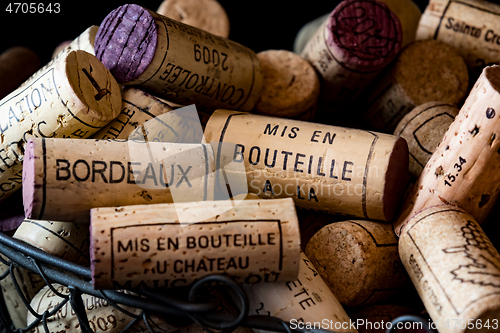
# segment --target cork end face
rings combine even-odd
[[[102,23],[96,35],[95,44],[95,50],[97,58],[107,67],[119,83],[125,83],[133,80],[143,73],[152,61],[157,47],[158,30],[154,19],[147,9],[134,4],[128,4],[119,7],[106,16]]]
[[[495,89],[499,94],[500,92],[500,66],[496,65],[492,66],[489,66],[483,69],[483,74],[490,83],[493,89]]]
[[[406,140],[401,137],[397,139],[390,157],[389,156],[388,171],[385,176],[385,185],[383,198],[384,214],[387,221],[392,221],[397,211],[400,207],[406,188],[406,186],[409,180],[409,149]]]
[[[36,176],[35,175],[35,162],[36,158],[34,150],[34,139],[29,139],[25,147],[25,152],[23,164],[22,182],[23,180],[22,193],[23,201],[25,217],[39,219],[41,216],[34,216],[37,209],[37,201],[35,198]]]
[[[392,61],[400,51],[403,37],[402,27],[398,18],[384,3],[374,0],[345,0],[338,5],[327,19],[326,28],[326,37],[327,43],[335,58],[341,65],[351,70],[365,72],[375,72],[380,70]]]

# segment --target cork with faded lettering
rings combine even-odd
[[[138,86],[172,102],[184,105],[196,104],[196,108],[205,109],[227,108],[245,111],[251,110],[260,95],[262,80],[258,59],[253,51],[233,41],[213,35],[207,32],[171,19],[134,4],[127,4],[115,9],[103,20],[96,36],[95,47],[97,56],[121,84]]]
[[[358,220],[331,223],[317,232],[308,242],[305,252],[313,265],[343,306],[349,307],[369,305],[410,289],[411,285],[399,258],[397,239],[390,224]]]
[[[229,19],[225,10],[221,4],[215,0],[164,0],[160,5],[156,11],[160,14],[164,16],[185,24],[195,27],[208,32],[214,35],[226,38],[229,37],[230,27]]]
[[[147,287],[171,287],[188,286],[202,277],[214,274],[222,274],[230,277],[238,283],[257,283],[296,280],[299,266],[300,239],[298,222],[293,199],[261,200],[244,200],[237,204],[230,200],[167,204],[96,208],[91,210],[91,266],[93,287],[101,289],[123,289]]]
[[[92,25],[83,32],[76,38],[72,40],[62,42],[57,46],[53,52],[52,57],[53,58],[57,57],[59,53],[64,50],[68,51],[69,50],[82,50],[87,52],[95,56],[94,42],[95,44],[95,37],[99,27],[95,25]]]
[[[467,96],[469,83],[468,69],[461,55],[452,47],[442,42],[431,40],[416,41],[407,46],[401,53],[389,72],[385,74],[369,93],[365,105],[366,111],[362,117],[366,127],[375,130],[392,133],[403,117],[416,107],[427,102],[437,101],[460,106]]]
[[[21,188],[22,164],[25,146],[29,138],[38,137],[83,138],[89,137],[119,114],[121,107],[121,91],[116,81],[97,58],[84,51],[77,50],[62,54],[37,72],[17,89],[0,101],[0,200],[4,199],[17,190]]]
[[[464,58],[468,67],[476,77],[480,75],[483,68],[490,65],[499,63],[500,55],[500,5],[490,1],[466,0],[457,1],[449,0],[430,0],[420,20],[416,36],[416,40],[432,39],[436,39],[456,48]]]
[[[321,323],[323,329],[333,330],[337,332],[357,332],[356,328],[349,325],[350,319],[335,295],[330,290],[306,255],[301,250],[299,272],[297,279],[284,282],[277,282],[242,286],[249,299],[249,315],[267,315],[274,316],[290,323],[292,329],[312,329],[313,323]],[[257,332],[265,332],[267,331],[253,329]]]
[[[412,177],[417,178],[443,138],[449,127],[460,110],[454,105],[442,102],[427,102],[416,107],[401,120],[394,131],[394,135],[403,137],[408,143],[410,159],[409,162],[409,169]]]
[[[470,214],[455,206],[449,205],[442,205],[425,209],[412,217],[402,231],[399,241],[399,252],[404,265],[431,318],[437,326],[439,332],[448,333],[477,332],[487,332],[498,329],[498,318],[500,318],[500,255],[477,222]]]
[[[90,209],[96,207],[116,206],[204,200],[210,200],[213,196],[213,177],[214,159],[211,146],[199,144],[183,144],[124,140],[118,141],[103,140],[49,139],[30,139],[26,147],[26,157],[24,161],[23,180],[23,199],[26,217],[39,220],[50,220],[80,223],[88,223],[90,218]]]
[[[493,208],[498,198],[500,175],[497,171],[500,160],[500,131],[500,66],[491,66],[484,69],[454,121],[450,126],[438,147],[427,163],[412,189],[401,210],[399,216],[394,223],[394,228],[397,235],[412,216],[427,207],[443,204],[450,204],[458,206],[469,212],[479,223],[483,222]]]
[[[408,179],[408,148],[405,140],[391,135],[287,119],[277,118],[225,110],[216,110],[205,127],[205,141],[213,143],[216,153],[222,143],[234,143],[233,166],[244,165],[248,184],[248,191],[258,194],[261,198],[277,198],[292,197],[298,207],[330,213],[348,215],[387,221],[391,220],[394,216]],[[226,167],[226,172],[231,172],[231,168]]]

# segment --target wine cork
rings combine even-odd
[[[263,78],[263,86],[260,98],[255,105],[255,111],[260,114],[282,117],[292,118],[307,112],[315,107],[320,91],[320,85],[318,76],[311,65],[303,58],[289,51],[283,50],[268,50],[257,53],[257,56],[260,62],[260,66]]]
[[[305,251],[306,246],[310,239],[320,230],[327,225],[331,224],[336,222],[345,221],[345,217],[329,214],[311,211],[303,210],[298,210],[298,215],[300,228],[301,242],[301,246],[303,251]]]
[[[121,99],[120,88],[109,72],[104,67],[97,58],[83,51],[78,50],[63,54],[36,73],[20,87],[0,101],[0,200],[4,199],[21,187],[22,165],[25,144],[30,137],[50,137],[87,138],[118,115],[120,111]]]
[[[285,281],[297,279],[299,263],[300,241],[297,217],[292,199],[280,199],[278,200],[244,200],[235,206],[230,200],[209,202],[183,203],[99,208],[91,210],[91,259],[92,281],[94,288],[114,289],[144,287],[175,287],[189,285],[201,278],[213,274],[227,275],[238,283],[251,283]]]
[[[195,27],[208,32],[214,35],[227,38],[229,36],[230,26],[229,19],[226,12],[220,3],[215,0],[164,0],[157,9],[157,13],[187,25]]]
[[[95,56],[94,42],[95,44],[95,37],[97,33],[99,26],[93,25],[88,28],[80,35],[75,39],[71,41],[65,41],[59,44],[54,51],[52,55],[52,59],[53,58],[57,57],[60,52],[64,50],[68,51],[73,50],[82,50],[87,52]]]
[[[454,105],[441,102],[428,102],[416,107],[401,120],[394,131],[394,135],[403,137],[407,141],[408,145],[410,158],[409,163],[409,169],[412,176],[417,178],[443,138],[446,132],[460,110]]]
[[[406,273],[403,268],[398,254],[397,239],[390,224],[366,221],[346,221],[330,224],[324,227],[309,240],[305,252],[318,272],[322,277],[343,306],[350,307],[373,304],[398,293],[404,292],[410,285]]]
[[[3,98],[14,90],[23,82],[39,69],[41,65],[40,60],[36,53],[30,49],[22,46],[16,46],[8,49],[0,54],[0,98]]]
[[[339,104],[344,104],[350,102],[362,92],[382,69],[396,57],[400,50],[402,39],[402,28],[398,18],[383,2],[368,0],[344,0],[335,8],[324,23],[306,45],[301,55],[312,64],[322,79],[322,100]]]
[[[447,204],[426,209],[412,217],[402,232],[399,241],[399,252],[403,263],[424,304],[427,311],[441,333],[457,332],[488,332],[488,328],[478,324],[485,324],[488,320],[491,325],[500,318],[500,302],[498,296],[498,290],[500,286],[500,256],[474,218],[462,209]],[[447,321],[460,324],[445,325]]]
[[[357,323],[357,327],[360,333],[385,333],[391,322],[401,316],[408,315],[417,315],[418,313],[412,309],[407,307],[396,305],[384,304],[382,305],[373,305],[358,309],[349,313],[352,320]]]
[[[227,108],[248,111],[252,109],[260,94],[262,82],[258,59],[253,51],[237,43],[173,20],[136,5],[128,4],[115,9],[104,19],[96,36],[96,55],[111,72],[119,82],[125,85],[133,85],[149,91],[170,101],[183,105],[194,104],[201,109]]]
[[[466,0],[462,1],[440,0],[430,0],[421,18],[416,35],[417,40],[430,38],[439,40],[456,48],[463,57],[468,67],[476,77],[480,75],[484,67],[494,64],[498,64],[500,59],[500,44],[499,40],[500,24],[500,5],[489,1]]]
[[[226,110],[217,110],[210,119],[205,129],[205,141],[210,142],[230,142],[234,144],[234,164],[244,164],[248,183],[248,191],[257,194],[263,198],[275,198],[292,197],[298,207],[330,213],[349,215],[381,220],[391,220],[395,213],[408,176],[408,150],[404,139],[389,135],[299,121],[262,116]]]
[[[89,223],[90,209],[96,207],[117,206],[203,200],[212,200],[214,161],[211,145],[164,143],[160,142],[58,139],[30,139],[27,145],[23,176],[23,199],[26,217],[40,220],[44,219],[77,223]]]
[[[467,99],[436,150],[427,163],[405,202],[397,219],[394,224],[394,229],[397,235],[401,234],[401,229],[410,217],[424,208],[445,203],[459,206],[471,214],[479,223],[483,222],[493,208],[498,198],[499,190],[497,183],[500,179],[500,175],[496,169],[500,162],[498,151],[500,147],[500,134],[498,130],[500,126],[500,66],[492,66],[485,69],[475,84]]]
[[[366,109],[363,119],[369,128],[380,131],[392,132],[400,120],[414,108],[419,105],[432,101],[439,101],[450,104],[457,105],[461,104],[468,92],[469,79],[467,67],[462,57],[451,47],[439,41],[434,40],[415,41],[404,49],[391,69],[367,98]]]
[[[314,323],[324,325],[318,328],[339,332],[358,332],[354,325],[350,325],[350,319],[342,306],[315,269],[305,254],[301,252],[298,278],[292,281],[249,285],[241,286],[248,295],[249,303],[249,315],[267,315],[277,317],[289,323],[292,329],[313,328]],[[265,332],[267,331],[253,329],[257,332]]]

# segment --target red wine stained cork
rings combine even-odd
[[[401,120],[394,131],[394,135],[403,137],[408,143],[410,157],[409,164],[409,169],[412,176],[417,178],[443,138],[446,132],[460,110],[454,105],[449,104],[442,102],[428,102],[416,107]]]
[[[416,39],[436,39],[455,47],[464,58],[469,68],[478,76],[484,67],[494,64],[498,64],[500,60],[500,44],[499,40],[500,22],[500,5],[490,1],[466,0],[462,1],[440,0],[430,0],[421,18],[417,31]]]
[[[426,209],[412,217],[400,236],[399,243],[399,252],[403,263],[424,304],[427,311],[439,330],[444,333],[481,332],[490,331],[483,326],[488,320],[490,324],[500,318],[500,300],[498,296],[500,285],[500,255],[473,217],[462,209],[449,205],[443,205]],[[447,320],[460,323],[473,323],[470,325],[446,325]]]
[[[89,137],[119,114],[121,103],[121,93],[120,88],[114,79],[98,59],[86,52],[77,50],[62,54],[36,73],[20,87],[0,101],[0,200],[4,199],[21,187],[22,165],[25,144],[30,137],[49,137],[82,138]]]
[[[290,323],[292,329],[299,328],[305,328],[315,322],[327,323],[328,327],[321,328],[339,332],[357,332],[357,330],[349,325],[350,319],[336,297],[330,290],[313,266],[305,254],[301,252],[298,278],[292,281],[249,285],[242,285],[249,298],[249,315],[268,315],[277,317],[285,321]],[[257,332],[267,332],[260,330],[254,330]]]
[[[210,119],[205,129],[205,141],[214,143],[215,148],[219,142],[226,142],[235,144],[233,159],[236,164],[244,163],[248,184],[248,191],[258,194],[261,198],[275,198],[292,197],[298,207],[324,212],[355,216],[387,221],[393,218],[408,177],[408,150],[404,139],[390,135],[292,120],[262,116],[233,111],[217,110]]]
[[[259,62],[254,52],[240,44],[173,20],[136,5],[128,4],[115,9],[103,21],[96,36],[96,55],[111,72],[119,82],[125,85],[133,85],[149,91],[170,101],[184,105],[193,104],[202,109],[228,108],[246,111],[251,110],[259,97],[262,84]]]
[[[0,54],[0,98],[3,98],[14,90],[40,68],[41,64],[39,58],[36,53],[25,47],[17,46],[8,49]]]
[[[267,50],[256,54],[259,59],[263,78],[263,86],[260,98],[255,106],[255,111],[260,114],[282,117],[292,118],[298,116],[311,110],[315,107],[320,91],[320,85],[318,76],[311,65],[303,58],[289,51],[283,50]]]
[[[127,141],[52,139],[30,139],[27,145],[23,176],[23,201],[27,218],[83,223],[89,223],[90,208],[171,202],[207,200],[212,199],[214,160],[213,153],[210,145],[194,144],[181,144],[157,142]]]
[[[394,223],[395,232],[398,236],[410,217],[427,207],[443,204],[450,204],[458,206],[470,213],[479,223],[483,222],[493,208],[497,200],[500,189],[497,184],[500,180],[500,175],[497,171],[497,167],[500,163],[500,131],[500,66],[492,66],[484,69],[482,74],[475,84],[467,99],[436,150],[427,163],[402,208],[399,217]]]
[[[175,20],[184,24],[192,26],[208,32],[214,35],[227,38],[229,36],[230,26],[229,19],[226,12],[220,3],[215,0],[164,0],[157,9],[157,13],[169,18]]]
[[[238,283],[251,283],[285,281],[297,279],[299,263],[300,241],[298,222],[292,199],[260,200],[245,200],[236,205],[228,200],[222,201],[149,205],[97,208],[91,210],[91,259],[92,281],[95,288],[103,288],[126,289],[140,287],[169,287],[189,285],[201,278],[213,274],[223,274],[230,277]]]
[[[397,239],[390,224],[366,221],[345,221],[331,224],[324,227],[309,240],[305,252],[313,265],[343,306],[351,307],[372,304],[409,289],[410,285],[406,273],[403,268],[398,254]]]
[[[82,50],[87,52],[95,56],[94,42],[95,44],[95,37],[99,27],[94,25],[87,29],[80,35],[75,39],[71,41],[65,41],[58,45],[54,51],[52,57],[53,58],[57,57],[58,54],[65,49],[70,50]]]
[[[324,23],[306,45],[301,55],[312,64],[322,79],[322,99],[329,102],[344,103],[351,101],[363,91],[381,70],[395,58],[400,50],[402,39],[402,30],[400,22],[396,15],[382,2],[369,0],[344,0],[335,8]]]
[[[439,41],[431,40],[413,42],[404,49],[391,69],[381,80],[367,98],[366,109],[363,119],[369,128],[380,131],[392,132],[400,120],[415,107],[424,103],[432,101],[439,101],[450,104],[460,105],[467,95],[468,91],[469,79],[467,67],[463,59],[455,49]]]
[[[381,305],[373,305],[369,306],[349,312],[349,314],[353,322],[356,322],[359,333],[385,333],[391,322],[401,316],[408,315],[419,315],[416,311],[407,307],[396,305],[385,304]]]

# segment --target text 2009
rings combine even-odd
[[[54,14],[60,13],[61,9],[60,8],[60,3],[50,3],[46,4],[42,3],[8,3],[7,7],[6,7],[5,11],[12,14],[16,14],[21,13],[25,14],[29,13],[33,14],[38,13],[36,14],[49,13],[56,13]]]

